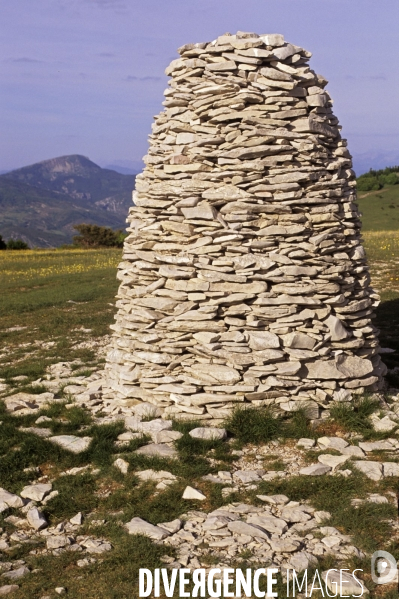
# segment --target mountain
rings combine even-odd
[[[129,208],[132,204],[132,190],[134,186],[135,176],[121,174],[109,169],[104,169],[83,156],[77,155],[70,155],[48,160],[12,171],[0,176],[0,233],[4,239],[21,237],[31,245],[40,247],[55,246],[70,242],[74,233],[73,225],[84,222],[124,229]]]

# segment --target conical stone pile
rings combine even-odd
[[[385,368],[380,359],[377,332],[371,321],[378,296],[371,288],[365,253],[361,244],[359,215],[356,204],[355,178],[346,141],[342,139],[324,78],[308,68],[310,52],[284,41],[281,34],[261,35],[240,32],[235,35],[223,35],[213,42],[185,45],[165,72],[171,77],[164,101],[165,110],[155,118],[144,172],[137,176],[134,203],[127,220],[130,224],[118,276],[120,280],[112,350],[108,353],[106,373],[110,396],[154,403],[167,416],[208,420],[224,418],[238,402],[256,405],[275,405],[288,412],[305,403],[314,418],[334,400],[350,401],[353,394],[380,387]]]

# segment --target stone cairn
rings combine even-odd
[[[346,140],[342,140],[325,79],[307,66],[311,53],[285,41],[281,34],[239,33],[222,35],[210,43],[185,44],[165,72],[171,77],[165,96],[165,110],[155,117],[144,172],[137,176],[124,252],[118,275],[121,282],[116,303],[118,309],[112,347],[106,362],[107,393],[129,406],[145,401],[160,408],[164,418],[201,419],[215,425],[238,405],[271,406],[288,412],[305,405],[313,419],[333,401],[350,401],[354,395],[381,388],[385,367],[379,358],[378,331],[370,321],[379,296],[369,287],[370,279],[361,239],[355,177]]]

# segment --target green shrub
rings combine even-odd
[[[379,190],[382,186],[376,177],[365,176],[363,177],[359,177],[358,181],[357,188],[360,191],[375,191]]]
[[[266,408],[250,407],[239,406],[235,409],[230,417],[225,424],[226,429],[239,440],[244,443],[264,443],[276,438],[281,434],[282,428],[281,419],[274,416],[270,409]]]
[[[126,234],[121,230],[114,230],[109,227],[100,226],[91,224],[83,224],[74,225],[74,229],[78,231],[80,234],[73,237],[73,241],[74,245],[84,248],[113,247],[122,247]]]
[[[10,239],[7,243],[7,250],[24,250],[29,249],[29,247],[27,243],[20,239]]]
[[[1,235],[0,236],[0,250],[5,250],[7,248],[7,244],[6,243],[3,239]]]

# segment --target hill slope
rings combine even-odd
[[[393,231],[399,229],[399,185],[385,187],[377,191],[367,192],[358,192],[358,202],[359,208],[362,214],[363,231]]]
[[[86,222],[118,228],[124,228],[124,221],[117,214],[88,205],[84,200],[74,200],[67,195],[36,188],[16,181],[9,181],[0,176],[0,233],[4,239],[12,238],[21,238],[31,246],[43,247],[56,246],[71,242],[72,236],[77,232],[72,229],[74,224]]]
[[[0,233],[4,238],[21,237],[31,245],[40,246],[58,245],[70,242],[73,234],[73,225],[84,222],[125,229],[125,221],[129,208],[132,204],[132,191],[134,187],[135,175],[124,175],[108,169],[103,169],[84,156],[72,155],[52,159],[12,171],[0,177]]]

